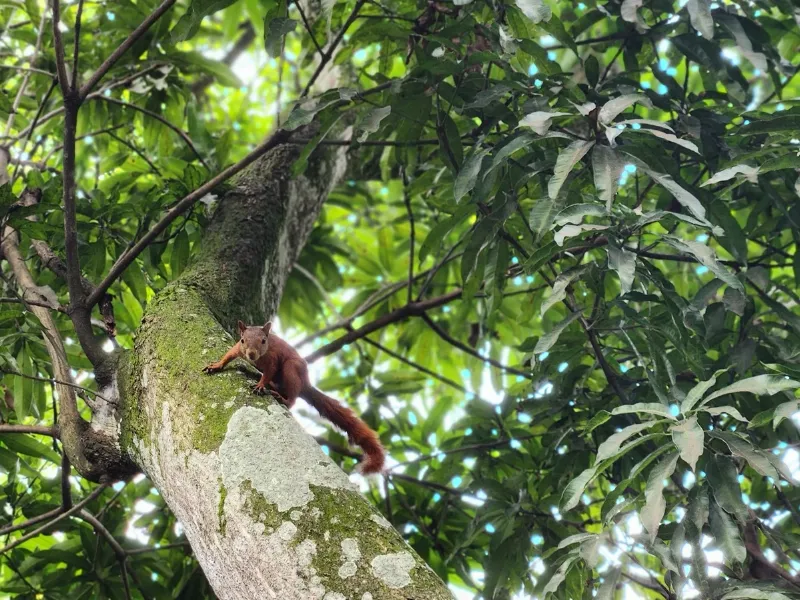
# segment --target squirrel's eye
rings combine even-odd
[[[244,343],[244,338],[241,338],[241,343]]]
[[[262,339],[262,344],[266,344],[267,339],[266,341],[266,339]]]

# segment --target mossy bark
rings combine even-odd
[[[146,472],[183,525],[193,549],[217,595],[224,599],[323,599],[327,600],[450,599],[449,590],[366,500],[284,408],[251,393],[251,382],[234,369],[212,376],[200,372],[204,365],[220,357],[231,346],[236,319],[259,323],[274,312],[287,277],[329,191],[345,169],[342,153],[318,152],[304,178],[288,177],[297,149],[287,146],[277,149],[244,173],[223,198],[192,265],[150,303],[138,334],[134,351],[120,358],[121,448]]]

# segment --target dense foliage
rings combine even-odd
[[[79,110],[76,165],[79,252],[84,276],[95,283],[176,201],[243,155],[281,123],[288,130],[316,118],[320,129],[294,166],[298,176],[318,144],[347,146],[350,170],[327,204],[285,290],[277,330],[312,356],[318,386],[358,408],[378,431],[392,458],[388,476],[361,483],[364,490],[460,598],[800,598],[800,402],[800,320],[795,251],[800,235],[800,107],[796,106],[799,36],[797,1],[589,0],[340,1],[315,10],[270,0],[178,1],[116,64]],[[0,363],[6,395],[0,410],[0,461],[4,527],[59,510],[63,498],[58,441],[12,432],[16,426],[38,426],[47,434],[54,421],[53,372],[31,302],[53,307],[80,395],[92,394],[94,375],[64,313],[68,287],[30,250],[31,240],[46,240],[57,255],[65,256],[61,178],[64,123],[49,10],[36,0],[0,0],[0,163],[9,174],[0,191],[2,224],[18,229],[40,296],[21,298],[6,263],[1,266]],[[105,489],[80,512],[3,554],[0,589],[9,597],[127,597],[119,577],[128,572],[131,598],[212,596],[175,519],[146,479]],[[111,287],[117,344],[130,348],[147,302],[191,260],[218,194],[206,196],[148,247]],[[157,6],[154,0],[62,3],[61,30],[71,60],[77,12],[81,11],[79,74],[87,78]],[[295,107],[316,65],[343,32],[334,60],[340,85]],[[323,429],[312,410],[297,413],[347,471],[356,464],[343,436]],[[40,203],[24,208],[14,205],[26,187],[43,189]],[[79,501],[95,486],[75,476],[67,484]],[[37,527],[32,526],[2,535],[6,546]]]

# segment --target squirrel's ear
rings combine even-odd
[[[244,333],[247,327],[243,321],[239,320],[238,323],[238,327],[240,334]]]
[[[269,335],[272,325],[271,321],[268,321],[262,328],[265,334]]]

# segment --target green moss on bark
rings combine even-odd
[[[374,600],[395,600],[413,598],[429,600],[450,599],[450,595],[433,572],[419,557],[412,553],[416,565],[410,572],[411,584],[402,588],[392,589],[375,577],[370,563],[375,557],[412,551],[385,519],[355,491],[335,489],[311,485],[315,499],[301,509],[293,509],[282,513],[246,480],[239,488],[244,497],[245,510],[254,521],[264,524],[266,536],[271,534],[290,518],[298,530],[290,543],[295,547],[311,539],[316,548],[311,565],[327,591],[340,593],[346,598],[362,598],[365,593],[371,593]],[[354,575],[341,577],[339,571],[346,561],[341,542],[348,540],[356,540],[360,554]]]

